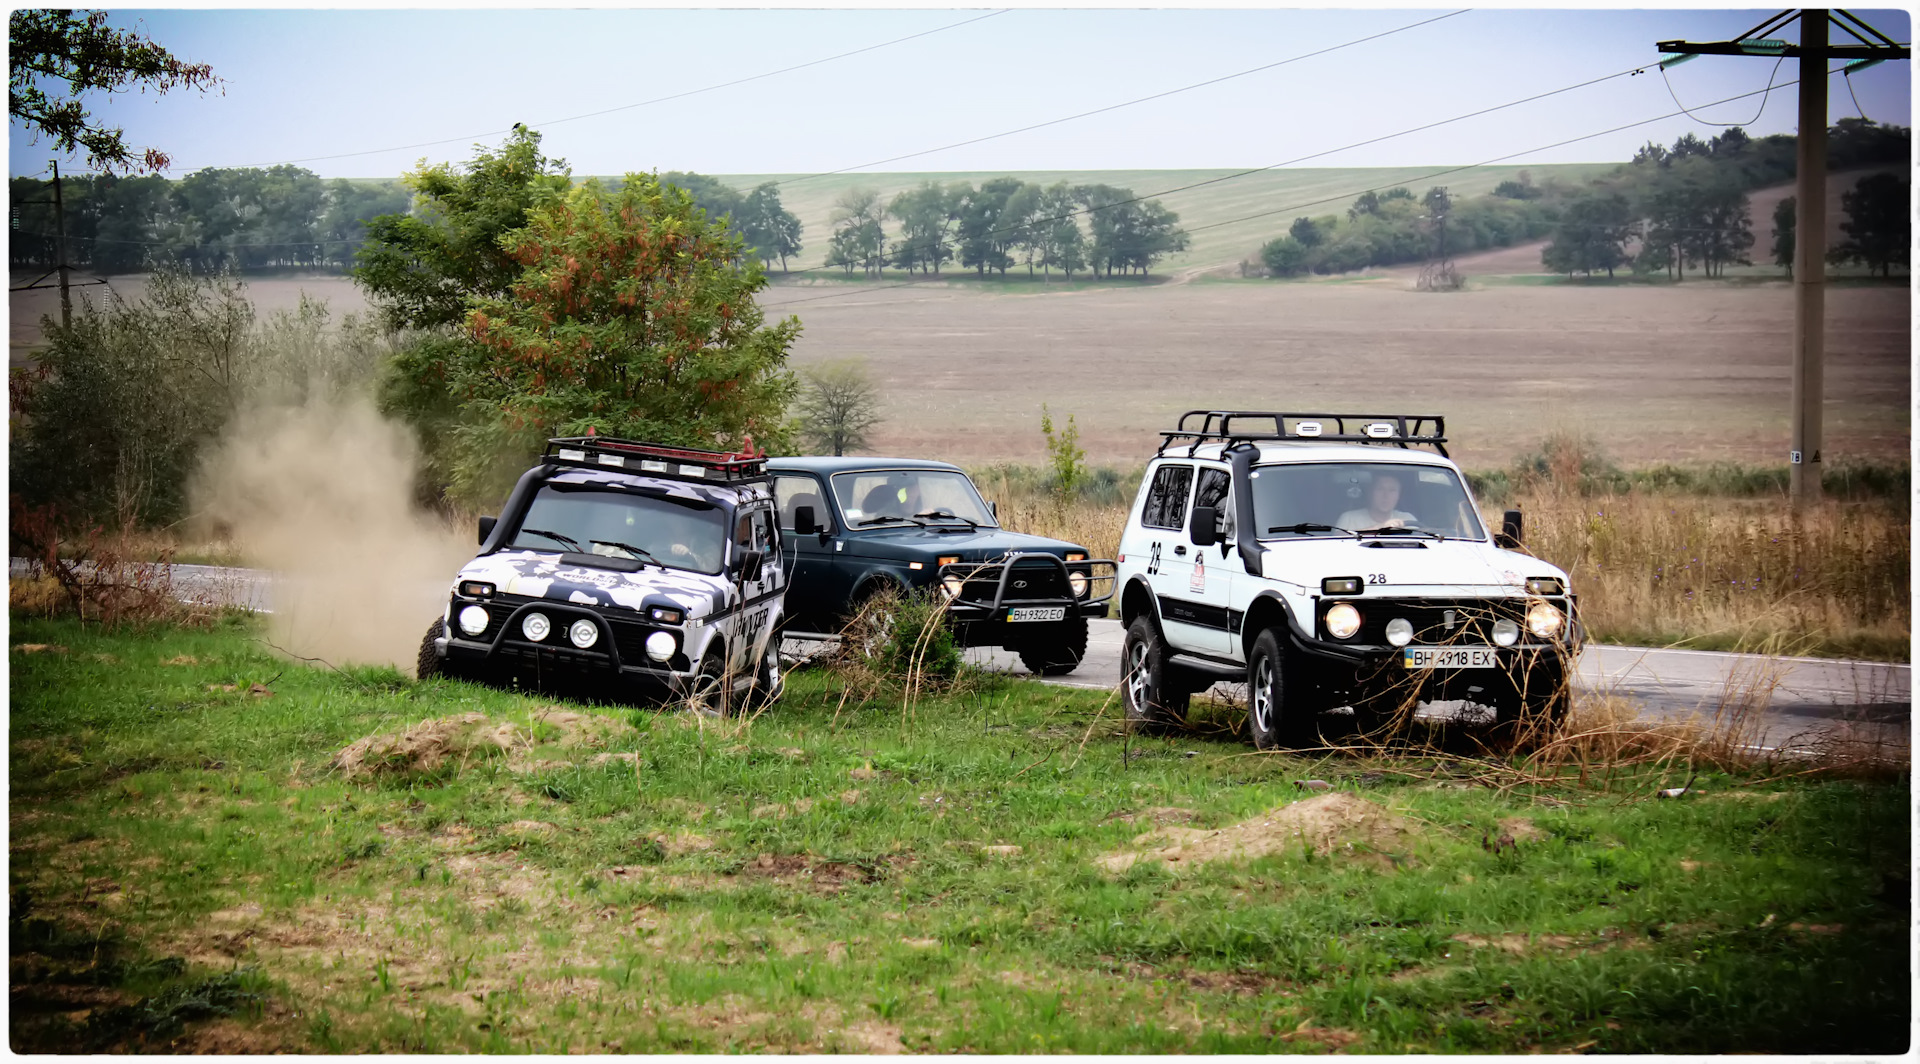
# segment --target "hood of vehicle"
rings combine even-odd
[[[1086,548],[1066,541],[990,528],[966,531],[963,526],[950,525],[929,527],[899,526],[856,531],[848,535],[848,551],[856,555],[890,557],[912,557],[958,555],[965,561],[984,561],[996,559],[1012,551],[1044,552],[1063,556],[1069,552],[1086,553]]]
[[[1489,543],[1457,540],[1438,541],[1421,539],[1422,547],[1407,546],[1415,537],[1362,539],[1320,537],[1267,543],[1264,555],[1264,576],[1316,588],[1324,577],[1358,576],[1367,582],[1366,594],[1393,594],[1397,587],[1511,588],[1517,595],[1528,577],[1556,577],[1566,581],[1566,574],[1559,568],[1521,553],[1501,549]],[[1382,542],[1394,545],[1369,548],[1368,542]],[[1384,577],[1384,583],[1374,582],[1374,576]]]
[[[534,551],[510,550],[477,557],[461,570],[453,586],[466,579],[492,582],[500,593],[599,607],[641,610],[648,600],[666,598],[686,611],[689,618],[707,616],[723,607],[731,590],[721,578],[650,565],[631,573],[567,563],[557,555]]]

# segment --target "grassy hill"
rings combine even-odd
[[[1191,250],[1168,259],[1157,269],[1170,270],[1228,266],[1254,257],[1261,244],[1284,232],[1296,215],[1342,212],[1362,191],[1404,184],[1419,193],[1436,183],[1446,185],[1456,197],[1482,194],[1526,170],[1537,185],[1557,181],[1573,185],[1612,168],[1615,163],[1475,167],[1436,179],[1428,177],[1445,165],[1395,168],[1323,168],[1277,169],[1159,196],[1192,234]],[[804,223],[804,249],[794,268],[818,266],[824,261],[834,200],[850,189],[863,186],[878,191],[884,201],[925,181],[978,183],[995,177],[1012,176],[1035,183],[1101,183],[1128,188],[1143,196],[1233,174],[1236,170],[1194,170],[866,173],[814,177],[786,174],[714,175],[743,191],[766,181],[781,182],[782,201]],[[1280,212],[1264,217],[1240,220],[1267,211]]]

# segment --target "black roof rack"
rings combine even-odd
[[[550,438],[542,461],[550,464],[621,470],[649,475],[706,482],[736,482],[767,477],[766,455],[707,451],[601,436]]]
[[[1304,413],[1297,412],[1193,410],[1182,415],[1175,430],[1160,432],[1163,440],[1157,454],[1164,455],[1168,448],[1185,442],[1189,458],[1202,443],[1223,442],[1229,446],[1260,441],[1301,440],[1387,445],[1409,448],[1416,445],[1431,446],[1442,456],[1447,458],[1444,418],[1438,415]],[[1254,429],[1237,429],[1234,422],[1252,422],[1265,426]]]

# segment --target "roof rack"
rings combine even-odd
[[[542,461],[551,464],[616,469],[651,475],[708,482],[733,482],[766,477],[766,455],[705,451],[594,435],[594,436],[550,438]]]
[[[1447,458],[1444,418],[1438,415],[1352,414],[1252,411],[1192,410],[1182,415],[1174,430],[1160,432],[1163,439],[1157,454],[1164,455],[1168,448],[1185,442],[1189,458],[1203,442],[1222,442],[1230,446],[1259,441],[1300,440],[1386,445],[1408,448],[1416,445],[1431,446],[1442,456]],[[1263,423],[1265,427],[1251,430],[1236,429],[1235,421]]]

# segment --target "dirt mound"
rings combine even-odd
[[[374,735],[362,738],[342,749],[330,762],[331,767],[350,777],[387,773],[432,772],[448,762],[509,753],[528,744],[527,736],[512,723],[497,723],[479,712],[422,721],[397,734]]]
[[[560,735],[555,740],[560,746],[597,748],[605,745],[612,736],[634,730],[631,725],[621,720],[605,716],[568,710],[556,705],[535,713],[532,718],[537,735],[545,735],[544,725],[557,729]]]
[[[1385,861],[1405,852],[1415,835],[1415,826],[1379,805],[1343,792],[1333,792],[1283,806],[1236,824],[1215,830],[1167,827],[1134,838],[1135,849],[1097,857],[1094,863],[1110,872],[1121,872],[1142,861],[1157,861],[1176,868],[1218,860],[1247,860],[1276,853],[1297,852],[1307,847],[1322,857],[1338,853]]]
[[[1116,813],[1106,818],[1108,822],[1130,824],[1144,822],[1159,826],[1174,824],[1192,824],[1202,819],[1202,814],[1195,810],[1183,807],[1164,806],[1149,808],[1125,814]]]

